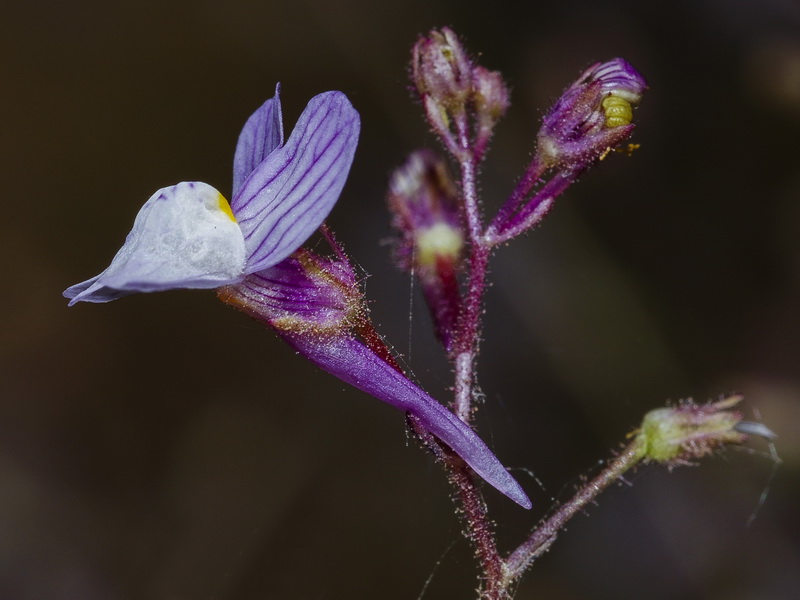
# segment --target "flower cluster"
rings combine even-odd
[[[419,38],[412,50],[411,72],[412,80],[424,106],[429,123],[451,153],[462,156],[467,151],[478,161],[485,153],[495,125],[509,107],[509,94],[508,89],[500,73],[475,64],[466,51],[458,37],[450,28],[444,27]],[[471,132],[474,137],[468,147],[461,143],[461,139],[466,132]]]
[[[483,206],[478,202],[477,169],[484,157],[496,125],[509,106],[509,90],[500,73],[476,63],[453,30],[445,27],[418,38],[412,50],[410,75],[425,112],[426,119],[459,169],[461,187],[451,181],[445,160],[430,150],[416,150],[391,176],[387,203],[393,216],[392,224],[400,235],[395,254],[399,266],[415,275],[423,291],[437,336],[451,357],[475,350],[482,289],[489,251],[533,228],[547,215],[557,197],[572,185],[589,166],[622,143],[633,132],[633,106],[639,103],[646,88],[644,78],[625,60],[618,58],[590,66],[569,86],[543,119],[531,160],[516,187],[487,225],[483,223]]]
[[[310,101],[285,145],[278,92],[251,116],[241,133],[234,158],[233,196],[230,205],[218,191],[205,183],[185,182],[157,191],[142,208],[127,239],[107,269],[94,278],[68,288],[63,294],[75,302],[107,302],[128,294],[183,288],[216,288],[220,300],[266,323],[308,360],[346,382],[415,417],[422,426],[456,452],[478,475],[524,508],[531,505],[523,490],[474,431],[404,375],[370,324],[356,274],[338,244],[326,233],[335,253],[333,258],[323,257],[300,247],[321,224],[341,194],[355,152],[360,126],[359,116],[342,92],[321,93]]]

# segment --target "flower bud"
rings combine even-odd
[[[473,75],[474,92],[472,98],[472,105],[475,112],[476,125],[475,129],[476,133],[474,142],[473,153],[479,160],[485,152],[497,122],[504,115],[510,104],[509,91],[500,73],[496,71],[491,71],[481,66],[474,66]]]
[[[544,119],[538,137],[538,155],[543,162],[551,166],[575,167],[585,165],[608,152],[632,133],[632,106],[639,102],[646,88],[646,83],[642,76],[625,60],[618,58],[605,63],[597,63],[588,68],[573,85],[568,88]]]
[[[459,213],[458,192],[449,176],[444,162],[430,150],[420,150],[411,154],[406,163],[395,171],[389,183],[388,205],[393,215],[393,225],[402,235],[402,240],[396,248],[396,257],[403,269],[434,267],[437,260],[442,259],[452,262],[458,261],[464,242],[464,234]]]
[[[411,155],[405,165],[396,170],[390,181],[388,203],[393,216],[393,225],[403,236],[395,248],[395,256],[401,268],[411,271],[418,277],[434,321],[437,334],[447,348],[460,304],[460,294],[456,277],[465,241],[465,235],[460,216],[459,196],[456,188],[449,176],[445,164],[432,151],[420,150]]]
[[[450,112],[463,112],[466,103],[472,91],[472,74],[471,63],[466,52],[454,32],[445,26],[441,31],[433,30],[425,37],[421,37],[414,46],[412,52],[412,77],[416,87],[421,96],[430,98]]]
[[[473,70],[474,93],[473,98],[474,106],[482,125],[485,122],[492,125],[504,115],[510,104],[509,92],[500,72],[496,71],[491,71],[481,66],[476,66]]]
[[[748,437],[736,428],[742,421],[741,413],[729,410],[742,400],[742,396],[732,396],[713,403],[698,405],[689,400],[677,406],[653,410],[646,414],[636,435],[636,440],[640,446],[640,459],[665,463],[672,465],[685,463],[704,456],[723,444],[738,444],[744,442]]]

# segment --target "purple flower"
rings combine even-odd
[[[647,86],[643,77],[624,59],[616,58],[604,63],[596,63],[588,68],[563,94],[544,119],[538,136],[539,154],[543,162],[555,166],[583,167],[624,140],[632,131],[632,105],[638,104]]]
[[[142,208],[122,248],[104,272],[63,292],[72,302],[107,302],[132,293],[184,288],[217,288],[221,300],[269,324],[301,354],[326,371],[385,402],[417,417],[420,423],[460,455],[482,478],[522,506],[531,507],[528,497],[476,433],[397,370],[370,323],[357,279],[342,251],[334,244],[338,257],[331,260],[299,248],[328,215],[341,192],[355,152],[360,125],[359,116],[343,93],[328,92],[311,99],[285,146],[278,91],[251,116],[240,135],[234,159],[233,198],[230,205],[218,191],[203,182],[185,182],[157,191]]]
[[[159,190],[142,207],[124,244],[107,269],[97,276],[67,289],[64,293],[72,305],[78,302],[107,302],[132,293],[160,291],[179,288],[214,288],[244,280],[247,275],[275,265],[289,256],[317,229],[333,207],[344,185],[354,154],[360,127],[359,115],[341,92],[326,92],[311,99],[285,146],[278,89],[277,88],[275,97],[264,103],[248,120],[240,136],[234,159],[234,184],[231,204],[211,185],[198,182],[185,182]]]

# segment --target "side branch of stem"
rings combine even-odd
[[[524,573],[534,560],[547,551],[557,537],[559,532],[570,519],[592,501],[613,482],[618,481],[623,474],[640,461],[641,455],[638,440],[630,444],[605,467],[596,477],[585,483],[569,501],[558,508],[553,514],[534,529],[529,538],[510,554],[505,563],[503,587],[507,588]]]

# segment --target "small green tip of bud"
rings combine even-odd
[[[646,414],[639,429],[635,434],[640,450],[640,459],[647,461],[653,461],[673,465],[686,463],[701,457],[726,444],[739,444],[745,441],[747,436],[735,427],[743,420],[740,413],[729,410],[742,400],[742,396],[732,396],[713,403],[698,405],[689,400],[681,403],[677,406],[653,410]]]

